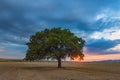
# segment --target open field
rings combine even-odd
[[[87,63],[71,62],[64,62],[62,63],[63,67],[62,69],[57,69],[57,63],[55,62],[0,62],[0,80],[120,80],[120,63]]]

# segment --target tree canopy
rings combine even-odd
[[[83,48],[85,44],[85,40],[83,40],[83,39],[76,36],[68,29],[54,28],[50,29],[46,29],[40,32],[35,32],[37,33],[31,36],[29,42],[27,43],[28,47],[27,53],[26,56],[26,58],[24,59],[29,60],[34,60],[47,59],[51,58],[49,59],[56,59],[58,62],[58,68],[61,68],[61,59],[63,59],[67,57],[71,57],[69,58],[74,59],[74,57],[79,56],[79,60],[83,60],[84,55],[83,52]]]

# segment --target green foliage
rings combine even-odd
[[[81,38],[79,38],[72,33],[71,34],[70,30],[66,29],[57,28],[54,28],[50,29],[45,29],[44,31],[38,32],[36,34],[31,36],[29,42],[27,43],[28,47],[28,52],[27,50],[26,58],[24,59],[29,60],[45,59],[50,59],[48,58],[54,59],[58,59],[56,60],[61,59],[67,57],[71,57],[71,59],[75,59],[72,57],[76,56],[80,56],[81,61],[82,60],[84,56],[83,52],[83,48],[85,44],[85,41]]]

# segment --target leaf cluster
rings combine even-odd
[[[44,59],[48,58],[46,59],[52,58],[50,59],[64,58],[68,56],[69,58],[70,56],[72,60],[74,56],[78,56],[78,54],[81,58],[82,60],[84,56],[83,52],[83,48],[85,44],[85,40],[83,40],[83,39],[76,36],[72,33],[71,33],[69,29],[53,28],[51,29],[46,29],[40,32],[35,33],[37,34],[31,36],[29,42],[27,44],[28,46],[28,50],[26,56],[26,60],[35,60]]]

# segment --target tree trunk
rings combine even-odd
[[[58,60],[58,68],[61,68],[61,58],[56,59]]]

